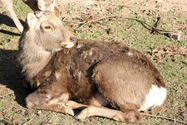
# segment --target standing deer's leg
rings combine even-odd
[[[12,0],[1,0],[3,4],[6,8],[10,14],[10,15],[14,22],[19,31],[22,32],[23,31],[23,27],[19,20],[18,20],[17,16],[14,11],[13,8],[13,4]]]

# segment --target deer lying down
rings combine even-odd
[[[78,119],[83,119],[90,116],[101,116],[124,122],[141,123],[143,119],[139,112],[139,111],[148,109],[153,106],[160,106],[166,98],[166,86],[161,75],[149,59],[140,52],[134,49],[128,47],[119,42],[110,42],[96,41],[81,39],[77,39],[64,28],[60,19],[51,11],[46,11],[42,12],[37,12],[28,14],[26,23],[28,24],[25,27],[19,42],[19,50],[17,58],[18,65],[21,69],[21,71],[24,76],[26,81],[34,91],[26,97],[26,105],[28,108],[48,110],[74,115],[72,108],[73,109],[82,109],[82,111],[74,117]]]

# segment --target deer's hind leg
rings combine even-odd
[[[100,88],[100,92],[107,100],[110,105],[114,108],[120,111],[117,112],[116,110],[112,111],[114,110],[109,111],[111,110],[106,110],[106,115],[109,115],[111,111],[112,115],[108,118],[112,117],[114,120],[115,116],[119,116],[117,118],[119,117],[119,121],[123,121],[133,123],[141,123],[143,120],[143,118],[138,111],[138,107],[135,103],[131,103],[125,100],[123,96],[124,95],[116,95],[116,94],[118,90],[116,88],[116,90],[112,87],[110,87],[106,85],[104,88]],[[101,87],[100,85],[99,87]],[[105,111],[104,109],[103,111]],[[110,88],[107,88],[108,87]],[[113,89],[115,90],[112,90]]]
[[[88,106],[88,107],[84,109],[79,113],[76,115],[75,116],[76,119],[82,120],[86,118],[86,117],[95,116],[99,116],[112,119],[123,122],[128,120],[125,120],[129,117],[128,116],[122,112],[118,110],[110,109],[104,107]]]
[[[100,106],[86,105],[72,101],[66,101],[68,102],[64,102],[64,105],[68,106],[73,109],[83,109],[82,111],[74,116],[77,119],[82,120],[86,118],[87,117],[95,116],[99,116],[112,119],[118,121],[125,122],[123,121],[130,122],[136,122],[138,121],[133,121],[133,119],[129,119],[129,115],[134,115],[133,113],[135,112],[130,112],[130,111],[127,113],[125,113],[121,111],[113,109],[111,109],[104,107]]]
[[[79,113],[76,115],[75,116],[76,119],[78,119],[82,120],[86,118],[86,117],[95,116],[99,116],[112,119],[123,122],[136,123],[141,123],[143,120],[142,116],[140,114],[137,110],[133,109],[128,109],[127,111],[127,109],[120,111],[121,110],[110,109],[105,107],[89,106],[88,107],[84,109]]]
[[[126,61],[121,61],[119,57],[115,60],[107,60],[105,63],[105,60],[96,66],[93,72],[92,80],[97,87],[98,90],[101,94],[107,101],[112,107],[123,112],[124,120],[124,121],[134,123],[139,123],[143,121],[143,119],[138,110],[144,95],[141,93],[143,93],[141,89],[137,91],[136,90],[139,86],[139,85],[129,74],[129,72],[126,72],[126,67],[124,67],[128,64],[128,60]],[[136,93],[139,92],[139,94]]]

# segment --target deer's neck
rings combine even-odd
[[[35,76],[47,65],[50,60],[52,56],[52,52],[47,51],[43,49],[43,48],[39,46],[34,42],[27,40],[25,40],[29,43],[24,43],[22,46],[22,47],[18,53],[18,62],[21,67],[22,71],[22,72],[25,76],[27,80],[30,80]]]

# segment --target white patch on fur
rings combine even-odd
[[[69,44],[65,46],[66,48],[70,48],[74,46],[74,44]]]
[[[57,49],[53,49],[53,51],[59,51],[63,48],[55,48]]]
[[[91,50],[89,53],[90,57],[91,56],[93,55],[93,51]]]
[[[61,73],[57,72],[55,72],[55,75],[57,79],[60,79],[61,77]]]
[[[141,111],[143,111],[153,106],[160,106],[163,102],[165,100],[167,91],[166,88],[160,87],[160,88],[154,85],[152,85],[152,89],[150,90],[148,95],[146,96],[145,103],[144,102],[143,106],[140,107],[139,111],[143,110]]]
[[[127,55],[132,56],[134,56],[134,53],[132,52],[128,52]]]
[[[46,94],[47,101],[48,100],[50,100],[53,96],[50,94]]]
[[[38,82],[37,82],[37,87],[42,83]]]
[[[79,44],[78,43],[77,48],[81,48],[85,45],[82,44]]]

